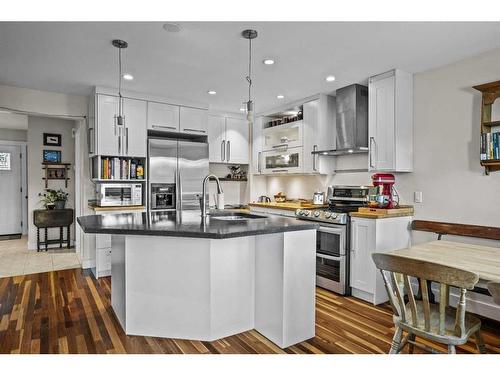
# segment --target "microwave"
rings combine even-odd
[[[97,191],[97,204],[100,206],[138,206],[142,205],[142,184],[138,183],[105,183],[96,185]]]
[[[261,162],[262,166],[262,174],[272,175],[294,173],[301,173],[303,170],[303,152],[302,147],[289,148],[285,146],[280,149],[276,149],[272,151],[266,151],[262,152],[262,158]]]

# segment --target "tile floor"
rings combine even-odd
[[[0,241],[0,277],[6,277],[60,270],[64,269],[77,268],[81,266],[74,249],[58,248],[49,249],[47,252],[43,251],[39,252],[27,249],[27,237],[24,236],[19,239],[11,240],[4,240]]]

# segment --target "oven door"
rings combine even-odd
[[[318,253],[316,255],[316,285],[326,289],[343,295],[346,294],[346,257],[344,256],[336,257]]]
[[[333,225],[327,226],[321,225],[317,232],[316,251],[322,254],[337,257],[341,256],[346,255],[346,235],[347,229],[345,225]]]

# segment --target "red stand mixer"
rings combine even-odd
[[[399,197],[394,187],[395,181],[395,177],[393,174],[385,173],[377,173],[372,175],[372,180],[373,186],[377,187],[377,192],[375,196],[375,200],[379,208],[394,208],[398,206]],[[397,201],[394,200],[394,196],[398,197]]]

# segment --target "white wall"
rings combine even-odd
[[[11,129],[0,128],[0,140],[11,141],[26,141],[27,139],[27,131],[25,130]]]
[[[396,175],[398,189],[404,203],[413,204],[413,191],[423,191],[423,203],[415,204],[415,218],[460,223],[493,226],[500,226],[500,172],[494,172],[489,176],[485,176],[479,162],[480,103],[482,96],[471,87],[475,85],[500,80],[500,50],[495,50],[442,67],[414,75],[414,172],[406,174],[400,173]],[[330,184],[363,184],[370,183],[370,173],[339,173],[332,176],[318,177],[307,176],[295,177],[267,177],[266,194],[271,195],[280,190],[284,191],[292,198],[297,198],[303,195],[312,197],[312,192],[323,182],[324,189]],[[366,156],[350,156],[337,163],[337,169],[366,167]],[[427,240],[436,236],[418,234],[414,236],[416,241]],[[258,194],[252,193],[252,200]],[[488,242],[471,240],[471,242]],[[495,247],[498,243],[491,242]]]
[[[36,249],[36,228],[33,224],[33,210],[43,208],[41,203],[39,194],[45,191],[44,171],[42,169],[42,150],[48,149],[60,150],[62,155],[61,161],[65,163],[71,163],[71,168],[68,172],[69,178],[68,187],[65,187],[65,180],[49,180],[48,188],[57,190],[61,189],[70,194],[68,195],[67,208],[75,208],[75,177],[73,168],[75,159],[75,142],[72,136],[72,129],[76,127],[75,121],[42,117],[29,116],[28,121],[28,227],[28,249]],[[49,133],[60,134],[62,138],[61,147],[43,146],[43,133]],[[49,229],[49,239],[59,238],[59,228]],[[75,236],[75,225],[71,225],[71,239],[74,240]]]

